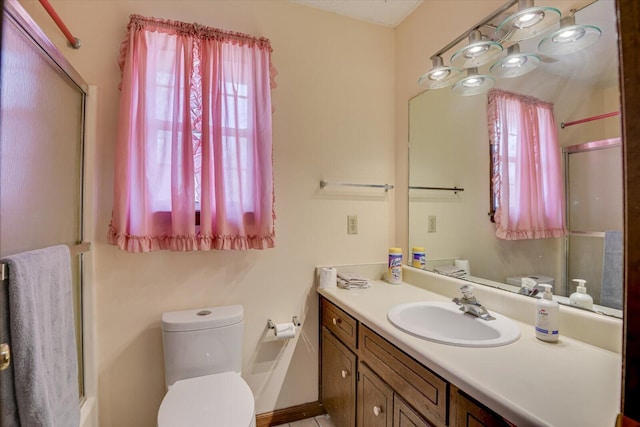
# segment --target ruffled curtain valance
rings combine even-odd
[[[202,25],[195,23],[186,23],[178,21],[154,18],[133,14],[127,27],[127,34],[121,43],[118,61],[121,72],[124,72],[124,64],[128,49],[130,45],[129,41],[131,32],[140,30],[160,32],[191,37],[202,40],[207,39],[214,39],[222,42],[242,45],[250,47],[255,47],[269,51],[269,65],[270,87],[274,90],[277,86],[275,79],[277,75],[277,71],[272,65],[270,55],[272,51],[271,45],[269,39],[265,38],[258,38],[238,32],[228,31]]]

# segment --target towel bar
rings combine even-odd
[[[448,191],[452,191],[457,194],[459,192],[463,192],[465,188],[451,187],[439,187],[419,186],[409,186],[409,189],[423,190],[427,190]]]
[[[320,189],[324,189],[325,187],[330,185],[339,186],[359,187],[374,188],[381,188],[385,190],[385,192],[394,188],[394,186],[390,184],[358,184],[354,183],[332,182],[328,182],[320,179]]]
[[[68,245],[71,257],[84,253],[89,252],[91,247],[91,242],[82,242],[74,245]],[[0,281],[8,279],[8,275],[7,266],[5,263],[0,263]]]

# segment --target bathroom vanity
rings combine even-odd
[[[337,427],[424,426],[613,426],[620,402],[620,353],[563,336],[557,345],[536,340],[532,325],[515,320],[521,331],[520,340],[504,346],[487,348],[471,348],[435,343],[409,334],[393,326],[387,319],[387,313],[394,305],[417,301],[450,301],[449,297],[411,284],[391,285],[381,281],[373,281],[369,289],[347,290],[336,288],[319,289],[321,317],[321,400]],[[491,312],[495,307],[479,298]],[[487,300],[500,305],[500,301]]]
[[[321,297],[322,331],[322,402],[337,427],[346,426],[374,426],[480,426],[506,426],[511,425],[494,412],[470,398],[463,392],[405,353],[325,298]]]

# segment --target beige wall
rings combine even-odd
[[[317,297],[313,290],[313,268],[317,265],[385,261],[387,249],[393,242],[394,192],[318,191],[319,179],[360,183],[394,183],[394,31],[283,1],[142,1],[59,0],[52,3],[82,45],[80,50],[71,50],[35,0],[21,0],[24,5],[87,81],[99,87],[96,181],[96,230],[94,240],[100,417],[102,427],[153,426],[164,391],[160,317],[163,311],[227,304],[243,304],[245,311],[245,328],[243,374],[254,392],[258,414],[316,400],[318,351]],[[105,243],[112,202],[113,169],[119,74],[117,60],[119,47],[131,13],[192,22],[269,38],[273,47],[273,62],[278,71],[277,88],[273,92],[273,126],[277,246],[274,250],[238,252],[126,254]],[[300,335],[289,343],[265,339],[267,317],[282,323],[295,314],[304,322]],[[359,235],[346,235],[346,216],[359,215]]]

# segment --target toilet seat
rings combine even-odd
[[[170,387],[161,404],[158,414],[158,427],[251,427],[255,426],[254,398],[249,387],[237,372],[226,372],[218,374],[210,375],[177,381]]]

